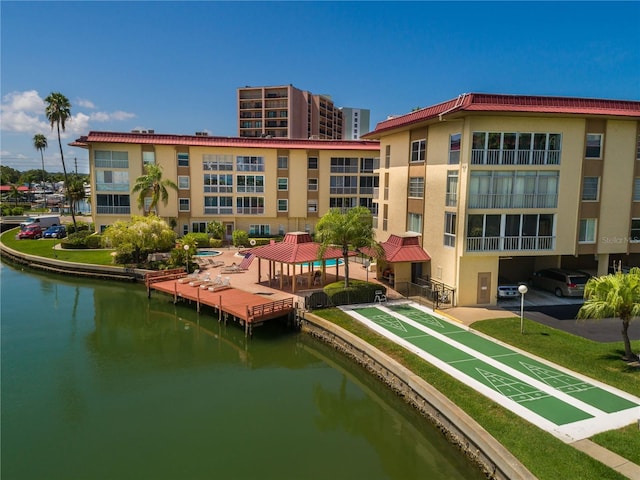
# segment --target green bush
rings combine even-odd
[[[386,296],[386,287],[374,283],[370,283],[360,280],[350,279],[348,288],[344,288],[344,281],[335,282],[327,285],[322,289],[327,295],[333,305],[342,305],[354,303],[369,303],[374,301],[375,297],[375,292],[382,290]]]
[[[88,239],[93,233],[87,230],[83,230],[78,232],[69,234],[66,238],[62,239],[61,244],[62,249],[81,249],[88,248]]]
[[[232,235],[233,241],[233,245],[237,247],[244,246],[248,246],[249,244],[248,240],[249,240],[247,232],[243,230],[234,230]]]
[[[94,228],[93,223],[86,222],[80,221],[76,221],[76,222],[78,233],[80,232],[89,231],[91,234],[94,230]],[[67,232],[70,234],[77,233],[73,224],[74,223],[71,223],[67,225]]]
[[[131,244],[120,244],[118,248],[114,257],[114,263],[117,264],[124,265],[136,263],[134,258],[135,254],[135,247]]]
[[[209,241],[209,247],[214,248],[221,248],[223,245],[223,240],[215,238],[210,238]]]
[[[86,238],[86,240],[87,248],[91,249],[95,249],[102,248],[102,235],[98,234],[94,234]]]
[[[187,233],[183,238],[183,242],[190,244],[195,242],[198,248],[206,248],[210,246],[210,239],[207,233]]]

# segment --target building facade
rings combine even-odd
[[[92,195],[91,202],[96,230],[100,231],[119,220],[128,220],[133,215],[147,213],[149,206],[149,197],[143,210],[137,208],[137,195],[131,192],[137,178],[143,175],[145,164],[154,163],[161,167],[164,179],[171,179],[178,187],[178,191],[170,189],[167,206],[159,202],[156,213],[167,220],[174,219],[177,233],[204,232],[208,223],[215,220],[223,223],[228,239],[235,229],[245,230],[251,235],[260,236],[281,235],[293,231],[313,232],[318,219],[330,208],[348,209],[361,205],[370,208],[375,216],[374,191],[378,186],[379,144],[374,141],[331,141],[214,137],[201,134],[192,136],[139,133],[92,132],[80,138],[73,145],[88,149]]]
[[[585,270],[598,275],[606,274],[614,262],[640,266],[640,102],[550,97],[466,94],[457,98],[379,123],[374,131],[363,138],[380,140],[380,187],[375,201],[378,205],[376,224],[377,238],[384,239],[393,233],[409,231],[421,234],[422,246],[432,259],[423,268],[407,270],[405,281],[417,281],[417,276],[434,279],[455,289],[457,305],[495,305],[498,280],[527,281],[535,270],[551,267]]]
[[[326,95],[319,95],[306,91],[300,90],[290,85],[284,86],[248,87],[239,88],[237,92],[238,112],[238,137],[265,138],[316,139],[342,139],[343,124],[342,111],[336,108],[330,97]]]
[[[363,109],[348,107],[339,107],[342,112],[343,130],[342,138],[346,140],[358,140],[363,135],[370,131],[370,111],[367,109]]]

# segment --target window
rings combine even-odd
[[[280,169],[288,169],[288,156],[278,156],[277,161],[277,168]]]
[[[104,214],[130,214],[130,195],[101,194],[96,195],[97,213]]]
[[[189,212],[190,210],[190,199],[188,198],[179,198],[179,211],[182,212]]]
[[[330,171],[333,173],[358,173],[358,158],[331,157]]]
[[[233,214],[233,197],[229,196],[204,196],[204,214]]]
[[[413,141],[411,145],[411,162],[424,162],[425,158],[426,148],[426,139],[421,139],[423,140]]]
[[[461,133],[457,133],[450,135],[449,159],[448,164],[460,164]]]
[[[357,197],[330,197],[329,202],[329,208],[336,208],[340,209],[344,211],[357,206],[358,205],[357,201]]]
[[[202,190],[206,193],[233,193],[233,174],[204,174],[204,181],[203,179],[204,190]]]
[[[640,242],[640,218],[633,218],[631,221],[630,242],[635,243]]]
[[[236,213],[241,214],[264,214],[264,197],[247,197],[236,197]]]
[[[308,201],[308,212],[316,213],[318,210],[318,201],[315,199],[311,199],[309,200]]]
[[[181,189],[185,190],[190,188],[190,177],[188,176],[178,176],[178,188]]]
[[[473,170],[470,175],[469,188],[469,208],[557,208],[559,177],[559,171],[534,171],[506,170],[502,171],[480,170]]]
[[[129,183],[129,175],[128,171],[96,170],[96,183],[95,187],[96,191],[125,192],[130,192]]]
[[[415,213],[408,213],[407,224],[407,230],[413,232],[422,234],[422,215]]]
[[[374,193],[374,189],[379,186],[379,176],[360,176],[359,180],[360,184],[359,193],[362,195],[371,195]]]
[[[391,152],[391,147],[390,145],[386,145],[385,148],[385,169],[389,169],[390,168]]]
[[[640,135],[637,136],[636,154],[636,159],[639,160],[640,160]]]
[[[260,171],[260,172],[265,170],[264,161],[264,157],[252,156],[236,156],[236,166],[238,171]]]
[[[288,210],[288,199],[278,199],[277,202],[277,211],[280,212],[287,212]]]
[[[205,222],[193,222],[192,225],[192,232],[195,233],[206,233],[207,223]]]
[[[311,170],[317,170],[318,168],[318,158],[316,157],[309,157],[308,160],[308,169]]]
[[[237,193],[264,193],[264,175],[237,175],[236,180],[237,183],[236,188]]]
[[[288,189],[288,178],[286,177],[279,177],[277,180],[278,191],[287,191]]]
[[[318,179],[316,178],[312,178],[308,179],[308,190],[311,191],[317,191],[318,189]]]
[[[467,251],[533,250],[552,250],[554,246],[554,227],[555,217],[551,214],[520,214],[484,215],[469,215],[467,221]]]
[[[203,157],[203,171],[233,171],[233,155],[220,155],[205,154]]]
[[[597,220],[593,218],[589,219],[581,219],[579,229],[579,243],[595,243],[596,233],[596,226]]]
[[[599,177],[584,177],[583,182],[582,201],[598,201],[599,185]]]
[[[445,216],[444,235],[444,245],[446,246],[455,247],[456,227],[456,214],[451,212],[445,212]]]
[[[585,158],[598,159],[602,158],[601,154],[602,138],[602,134],[587,134],[586,143],[586,149]]]
[[[155,164],[155,152],[151,151],[143,151],[142,154],[143,163],[144,165],[151,164]]]
[[[409,182],[409,191],[408,196],[414,198],[424,198],[424,177],[410,177]]]
[[[517,164],[534,165],[538,164],[555,165],[560,164],[561,144],[561,134],[555,133],[529,133],[499,132],[473,132],[471,164],[487,164],[491,165],[502,164],[510,165]]]
[[[357,194],[357,184],[358,176],[330,176],[330,194]]]
[[[379,158],[360,158],[360,173],[373,173],[374,170],[379,168]]]
[[[457,197],[458,175],[458,171],[452,170],[447,172],[447,177],[446,194],[445,205],[454,207],[457,206]]]
[[[189,154],[187,153],[178,153],[177,156],[177,161],[178,167],[188,167],[189,165]]]
[[[96,150],[94,153],[94,162],[96,168],[120,168],[125,169],[129,168],[128,156],[128,152],[116,151],[106,151]]]
[[[249,235],[269,236],[270,234],[270,225],[268,224],[255,224],[249,226]]]
[[[640,177],[635,177],[634,180],[633,197],[633,201],[636,202],[640,202]]]

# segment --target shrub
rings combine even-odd
[[[62,249],[82,249],[87,248],[88,243],[88,239],[93,233],[87,230],[88,231],[80,231],[75,233],[69,234],[66,238],[62,239],[61,244]]]
[[[210,239],[207,233],[188,233],[182,238],[183,242],[190,244],[195,243],[198,248],[206,248],[210,246]]]
[[[234,230],[232,235],[233,241],[233,245],[237,247],[243,246],[247,246],[249,244],[248,241],[248,235],[246,231],[242,230]]]
[[[93,234],[88,237],[87,238],[86,245],[87,243],[87,248],[91,249],[95,249],[102,248],[102,236],[99,234]]]
[[[343,281],[336,282],[326,285],[323,290],[327,295],[332,305],[339,305],[363,303],[369,303],[374,301],[375,297],[375,292],[382,290],[386,296],[386,287],[375,283],[368,283],[364,281],[351,279],[349,283],[349,287],[345,289]]]
[[[223,245],[223,241],[222,239],[212,238],[209,241],[209,246],[212,248],[221,248]]]
[[[81,221],[77,221],[76,223],[78,232],[87,231],[93,232],[94,230],[93,223],[90,223]],[[67,225],[67,230],[69,234],[77,233],[76,232],[73,223],[69,223],[71,224]]]

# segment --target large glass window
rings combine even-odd
[[[236,180],[236,191],[239,193],[264,193],[264,175],[237,175]]]
[[[229,196],[204,196],[204,214],[224,214],[228,215],[233,214],[233,197]]]
[[[385,149],[385,169],[389,169],[390,167],[391,153],[391,146],[386,144]],[[640,144],[640,136],[639,138],[639,146]],[[640,150],[640,145],[639,147],[639,152]]]
[[[421,140],[413,141],[411,144],[411,162],[424,162],[426,153],[426,138]]]
[[[233,193],[233,174],[204,174],[203,184],[205,193]]]
[[[129,175],[128,171],[112,170],[96,170],[96,183],[95,187],[96,191],[126,192],[130,192],[129,183]]]
[[[597,220],[594,218],[590,218],[588,219],[581,219],[579,229],[579,243],[595,243],[596,235],[596,228]]]
[[[330,169],[331,173],[358,173],[358,158],[352,158],[332,157]]]
[[[407,224],[407,230],[413,232],[422,234],[422,221],[423,217],[421,214],[413,213],[408,213]]]
[[[559,177],[559,171],[520,171],[506,170],[502,171],[484,170],[473,170],[470,175],[469,190],[469,208],[557,208]]]
[[[264,197],[236,197],[236,212],[239,214],[264,214]]]
[[[124,151],[108,151],[96,150],[94,153],[94,163],[96,168],[114,168],[129,169],[128,152]]]
[[[264,158],[260,156],[236,156],[236,167],[237,171],[265,171]]]
[[[373,171],[379,168],[379,158],[360,158],[360,173],[373,173]]]
[[[503,132],[473,132],[471,164],[505,165],[522,164],[536,164],[555,165],[560,163],[561,143],[561,134],[555,133],[525,133]]]
[[[96,195],[97,214],[130,214],[130,195],[101,194]]]
[[[270,225],[268,224],[253,224],[249,226],[249,235],[256,236],[269,236],[270,234]]]
[[[203,154],[203,170],[208,171],[233,171],[233,156],[229,155],[215,154],[217,155],[209,154]]]
[[[586,139],[586,150],[585,154],[586,158],[594,159],[598,159],[602,158],[602,153],[601,151],[603,134],[587,134]]]
[[[357,194],[357,176],[330,176],[330,194]]]
[[[446,194],[445,205],[454,207],[457,206],[457,199],[458,177],[458,170],[451,170],[447,172],[447,177]]]

